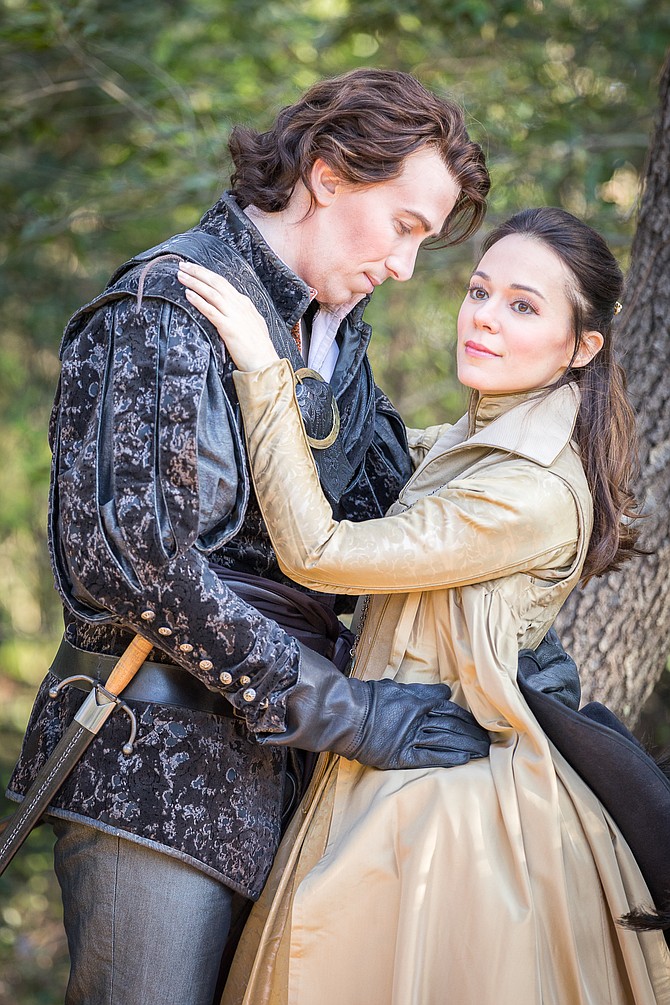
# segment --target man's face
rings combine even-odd
[[[411,278],[418,250],[424,240],[439,233],[459,194],[459,188],[439,154],[433,148],[425,147],[408,157],[399,176],[391,180],[363,187],[335,180],[326,198],[318,202],[315,212],[296,226],[298,244],[294,249],[297,273],[316,291],[321,304],[340,305],[369,294],[388,278],[405,281]]]

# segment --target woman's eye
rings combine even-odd
[[[406,236],[412,233],[412,228],[406,224],[398,220],[397,225],[397,229],[400,235]]]
[[[515,301],[512,305],[512,309],[521,314],[533,314],[537,313],[533,305],[526,301]]]
[[[487,296],[486,290],[484,288],[477,286],[469,286],[467,292],[472,300],[478,301],[485,300]]]

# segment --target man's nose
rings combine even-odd
[[[386,266],[392,278],[395,280],[403,282],[411,279],[414,271],[417,255],[419,250],[418,246],[406,247],[403,251],[397,250],[387,257],[386,262]]]

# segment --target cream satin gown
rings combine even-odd
[[[489,757],[457,768],[383,772],[327,755],[322,758],[310,790],[283,843],[263,896],[251,916],[222,1002],[228,1005],[509,1005],[670,1005],[670,957],[661,933],[633,934],[615,923],[632,905],[649,903],[649,893],[628,846],[596,798],[547,740],[522,698],[515,681],[518,649],[539,643],[580,574],[590,533],[590,499],[579,461],[569,443],[577,404],[568,388],[528,410],[522,401],[483,403],[480,423],[453,427],[438,438],[394,509],[396,516],[366,524],[335,524],[320,492],[310,450],[300,448],[301,427],[289,365],[279,364],[253,374],[236,374],[259,500],[280,561],[291,576],[315,588],[352,592],[361,587],[373,592],[354,671],[363,678],[450,683],[455,700],[471,709],[493,738]],[[496,578],[472,577],[481,552],[498,562]],[[513,509],[524,523],[525,538],[504,523]],[[405,592],[386,593],[391,583],[411,581]],[[540,500],[543,519],[534,519]]]

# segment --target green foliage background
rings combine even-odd
[[[656,103],[656,80],[670,36],[670,8],[653,0],[366,0],[204,0],[139,4],[134,0],[1,0],[0,43],[4,84],[0,97],[0,199],[3,207],[0,241],[0,439],[4,474],[0,479],[0,672],[1,782],[11,771],[36,686],[49,663],[60,631],[60,611],[52,587],[44,534],[49,461],[45,429],[58,371],[58,338],[69,313],[96,293],[116,265],[133,253],[195,223],[225,185],[228,171],[226,140],[231,124],[242,121],[262,128],[315,79],[367,64],[412,70],[431,89],[450,92],[465,105],[473,135],[487,150],[494,181],[489,223],[529,204],[559,204],[595,223],[626,264],[634,227],[636,198]],[[412,425],[457,416],[463,400],[454,378],[450,352],[457,309],[476,246],[423,254],[410,287],[385,285],[369,309],[376,331],[372,352],[378,378]],[[50,835],[40,827],[0,882],[0,1003],[62,1002],[66,965],[54,881],[49,871]]]

